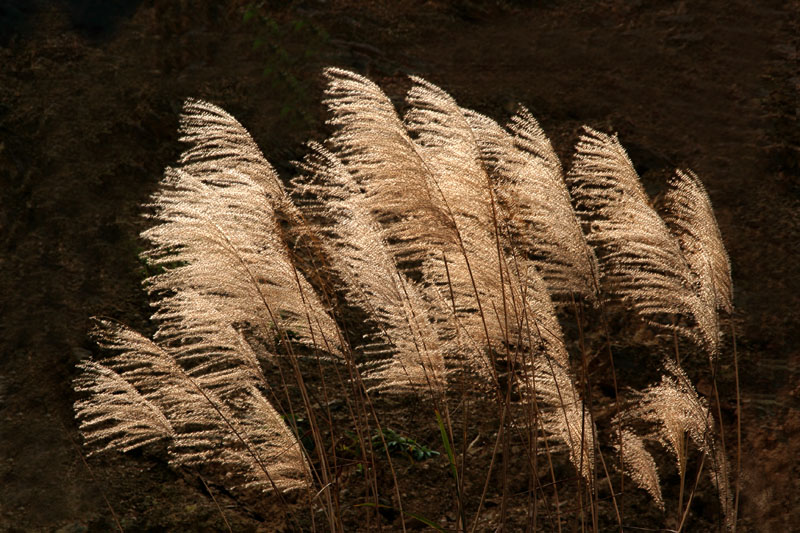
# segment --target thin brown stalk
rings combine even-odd
[[[120,533],[124,533],[124,530],[113,507],[108,499],[104,489],[97,478],[93,469],[89,464],[80,448],[80,447],[71,434],[63,424],[63,422],[61,422],[63,433],[69,438],[71,444],[75,449],[83,464],[96,486],[97,486],[106,506],[107,507],[117,529]]]
[[[229,532],[230,533],[234,533],[217,499],[214,495],[213,492],[208,484],[202,476],[198,474],[198,477],[202,483],[215,505],[220,515],[223,520],[225,525]]]
[[[476,513],[470,533],[474,533],[477,527],[490,482],[498,449],[503,437],[507,407],[503,402],[498,431],[493,448],[490,462]]]
[[[738,520],[739,499],[741,484],[741,455],[742,451],[741,430],[741,410],[740,387],[738,364],[738,357],[736,343],[736,335],[733,317],[731,315],[730,320],[732,347],[736,389],[736,405],[737,417],[736,421],[737,427],[737,458],[736,471],[735,492],[733,516],[733,531],[736,531]]]
[[[699,465],[697,475],[692,489],[690,492],[688,500],[685,509],[680,517],[679,525],[676,531],[679,533],[682,531],[688,517],[691,504],[700,480],[704,465],[706,456],[706,454],[703,454]]]

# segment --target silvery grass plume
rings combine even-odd
[[[391,101],[376,84],[360,75],[342,69],[331,68],[324,70],[328,82],[325,103],[331,115],[329,123],[337,129],[329,141],[331,148],[363,189],[373,215],[383,225],[384,236],[397,260],[419,261],[429,254],[429,245],[439,243],[439,233],[451,230],[452,223],[447,217],[433,183],[433,176],[421,156],[416,145],[409,136]],[[419,227],[427,227],[433,231],[420,240]]]
[[[413,296],[403,294],[399,301],[414,304],[404,311],[402,327],[429,311],[422,325],[436,324],[439,342],[452,340],[472,370],[497,386],[496,359],[502,359],[519,370],[527,368],[535,383],[527,384],[529,400],[542,402],[553,435],[566,443],[575,466],[587,478],[593,467],[592,424],[569,376],[568,358],[559,324],[546,285],[533,262],[524,254],[514,254],[514,244],[503,230],[507,226],[496,200],[496,182],[485,169],[478,136],[470,121],[479,115],[458,106],[451,96],[423,79],[411,78],[414,84],[406,97],[409,109],[402,123],[387,98],[372,82],[350,72],[330,69],[325,72],[329,80],[327,104],[335,116],[330,122],[337,128],[329,144],[340,149],[342,165],[356,183],[337,186],[336,191],[363,189],[349,194],[352,205],[341,199],[331,205],[352,218],[356,202],[363,221],[371,211],[379,225],[357,224],[360,237],[349,233],[351,242],[360,243],[369,235],[381,235],[388,248],[381,248],[384,263],[390,249],[398,259],[415,259],[426,289]],[[368,254],[357,253],[375,246],[356,244],[352,254],[338,252],[352,265],[361,267]],[[410,353],[416,359],[420,346],[429,347],[435,338],[432,332],[414,342]],[[391,287],[402,279],[388,270],[380,284]],[[409,368],[408,356],[398,355],[390,369]],[[382,269],[372,266],[366,274],[368,278]],[[581,231],[573,214],[571,231]],[[533,357],[543,359],[541,364],[533,364]]]
[[[628,429],[623,429],[621,442],[614,443],[618,453],[622,453],[624,469],[638,487],[647,491],[661,510],[665,508],[661,489],[660,480],[654,458],[645,447],[644,440],[634,432]]]
[[[333,153],[317,143],[309,143],[309,153],[298,166],[301,175],[293,180],[297,194],[307,199],[302,205],[311,218],[318,220],[316,230],[336,273],[346,286],[346,296],[349,303],[363,308],[379,330],[370,346],[365,346],[370,356],[380,358],[366,365],[366,377],[378,382],[373,388],[390,392],[428,391],[441,400],[446,392],[448,370],[445,365],[445,355],[448,351],[446,340],[439,337],[436,331],[430,303],[423,295],[424,289],[405,275],[398,266],[384,235],[382,227],[375,219],[365,194],[361,191],[352,175]]]
[[[511,245],[514,249],[530,258],[543,277],[553,298],[562,302],[569,301],[572,296],[582,296],[594,301],[597,290],[597,261],[593,250],[589,247],[571,203],[560,163],[549,141],[537,122],[526,108],[520,106],[508,125],[511,134],[489,118],[465,109],[465,115],[475,135],[485,166],[490,170],[510,236]]]
[[[195,468],[211,476],[224,472],[230,475],[218,481],[234,488],[254,488],[266,491],[286,491],[309,486],[309,474],[299,443],[281,418],[256,386],[246,364],[231,366],[224,376],[201,365],[187,369],[176,352],[156,343],[121,325],[108,321],[98,321],[95,336],[99,344],[116,353],[101,364],[90,361],[81,364],[83,374],[76,380],[76,390],[90,394],[75,403],[76,414],[87,441],[97,452],[111,450],[127,451],[158,441],[165,441],[168,447],[170,462],[175,465]],[[230,362],[240,357],[251,357],[219,338],[209,346],[197,350],[208,350],[204,357],[213,361],[219,355]]]
[[[180,123],[182,136],[179,140],[190,145],[181,155],[179,159],[180,169],[196,178],[211,182],[224,181],[227,173],[234,171],[247,176],[261,187],[269,198],[273,206],[286,211],[286,215],[295,218],[297,211],[286,195],[282,183],[272,167],[266,160],[250,134],[239,122],[224,110],[210,103],[195,99],[187,99],[184,105]]]
[[[720,310],[730,314],[733,310],[733,296],[730,263],[710,200],[704,186],[696,174],[690,171],[677,170],[669,182],[669,187],[660,202],[659,212],[673,234],[678,240],[692,270],[697,275],[703,296]]]
[[[622,415],[623,423],[637,420],[646,422],[655,428],[646,436],[658,442],[674,456],[681,478],[686,475],[689,452],[688,447],[689,442],[693,443],[705,456],[710,464],[710,478],[718,492],[721,505],[730,526],[734,520],[732,496],[729,485],[729,477],[727,461],[715,438],[715,423],[705,400],[700,398],[688,377],[678,364],[670,359],[666,359],[663,364],[666,373],[662,375],[661,382],[648,388],[639,395],[637,404]],[[634,471],[647,472],[650,468],[645,468],[647,460],[642,456],[637,463],[631,463],[631,475],[635,481],[639,475]],[[648,482],[643,488],[653,493]]]
[[[144,255],[155,265],[165,266],[165,271],[147,280],[147,286],[161,312],[190,317],[192,300],[178,300],[162,295],[179,290],[191,290],[232,323],[250,324],[266,339],[273,339],[289,329],[309,345],[321,347],[329,353],[336,353],[340,350],[337,327],[309,283],[292,263],[286,244],[280,239],[280,230],[268,192],[248,175],[235,168],[226,168],[215,175],[204,178],[193,175],[181,168],[168,169],[160,191],[154,195],[155,218],[162,223],[141,234],[154,245]]]
[[[537,359],[534,368],[534,381],[532,385],[533,391],[529,391],[540,402],[539,409],[542,429],[566,450],[573,465],[586,481],[590,481],[595,464],[595,430],[590,412],[581,398],[575,385],[575,381],[569,369],[556,361],[544,357]]]
[[[716,354],[719,336],[715,306],[702,297],[697,277],[690,267],[678,243],[653,207],[628,156],[616,138],[586,127],[577,145],[575,158],[568,177],[571,192],[578,206],[577,211],[590,228],[588,238],[598,256],[601,273],[601,288],[609,295],[620,299],[653,325],[674,330],[697,343],[712,355]]]

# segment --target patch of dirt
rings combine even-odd
[[[325,136],[319,69],[330,64],[365,73],[398,100],[408,86],[407,74],[417,74],[446,89],[461,104],[503,121],[519,101],[530,107],[566,161],[582,124],[617,133],[647,185],[655,185],[667,169],[688,166],[697,172],[709,190],[733,266],[742,404],[743,441],[741,531],[786,531],[799,524],[800,395],[797,388],[800,353],[790,340],[799,337],[798,207],[797,50],[796,2],[766,1],[651,2],[607,0],[590,4],[551,0],[530,7],[524,2],[346,0],[283,2],[270,13],[275,25],[244,19],[247,2],[146,0],[100,3],[67,1],[11,2],[0,8],[0,429],[0,529],[10,531],[107,531],[115,527],[111,506],[124,530],[223,530],[219,512],[197,476],[173,473],[158,454],[92,457],[84,463],[72,412],[74,365],[97,350],[86,337],[90,315],[112,316],[144,332],[151,332],[137,235],[145,226],[140,207],[179,152],[177,117],[185,97],[201,97],[222,106],[248,127],[270,161],[288,178],[287,162],[302,156],[302,141]],[[274,525],[246,511],[223,492],[216,496],[235,531],[271,530]],[[728,440],[735,432],[735,394],[730,353],[725,355],[719,375]],[[438,462],[402,473],[411,478],[444,475]],[[442,496],[421,490],[421,514],[437,512],[423,503]],[[695,531],[714,518],[700,516]]]

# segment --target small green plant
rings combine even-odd
[[[416,461],[423,461],[439,455],[439,452],[431,449],[411,438],[400,434],[390,428],[384,428],[380,433],[373,435],[371,440],[373,448],[377,450],[383,449],[385,440],[385,448],[391,456],[404,456]],[[381,433],[383,437],[381,440]]]
[[[386,453],[393,457],[405,457],[418,462],[438,456],[439,452],[430,448],[410,437],[401,434],[389,427],[374,431],[369,440],[372,450],[379,452],[381,456]],[[351,431],[345,431],[343,437],[337,447],[337,452],[344,458],[354,459],[361,456],[361,448],[356,434]],[[358,466],[363,468],[363,464]]]

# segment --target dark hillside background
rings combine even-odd
[[[743,456],[742,531],[789,531],[800,527],[800,330],[800,182],[798,178],[797,69],[798,1],[578,1],[354,0],[249,2],[241,0],[0,0],[0,531],[107,531],[115,527],[108,508],[112,506],[126,530],[212,530],[223,527],[218,512],[197,479],[173,473],[159,458],[140,454],[91,458],[84,464],[72,412],[74,365],[97,350],[86,337],[90,315],[111,316],[145,332],[151,331],[137,234],[147,225],[140,208],[181,149],[177,139],[178,112],[185,97],[199,97],[223,106],[248,128],[281,175],[289,177],[288,162],[301,156],[304,140],[325,137],[320,68],[331,64],[366,74],[399,101],[408,85],[407,74],[420,75],[450,92],[459,102],[504,122],[519,101],[530,107],[566,160],[582,124],[617,133],[649,187],[676,165],[695,169],[709,190],[732,261],[742,383]],[[219,497],[235,530],[272,530],[223,495]],[[729,358],[723,362],[721,386],[726,414],[736,414]],[[708,395],[711,385],[700,382],[697,389]]]

